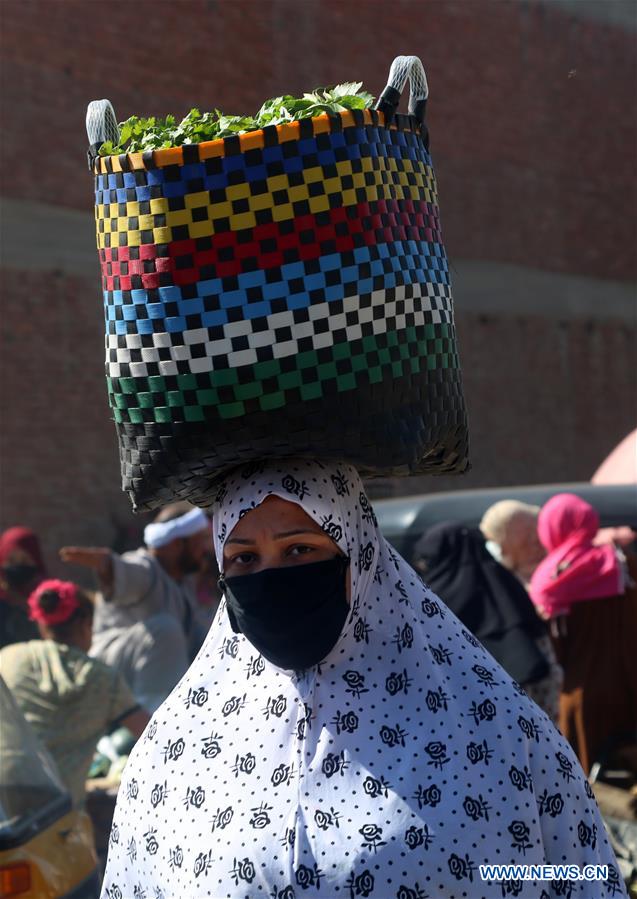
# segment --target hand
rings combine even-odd
[[[615,527],[600,529],[592,543],[597,546],[612,543],[618,544],[621,547],[626,547],[631,545],[637,538],[637,533],[629,526]]]
[[[106,585],[110,585],[113,577],[113,565],[111,552],[108,548],[100,547],[62,547],[59,552],[61,560],[67,563],[76,564],[90,568],[95,571],[101,582]]]

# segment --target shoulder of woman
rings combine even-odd
[[[69,661],[72,661],[75,672],[75,680],[78,685],[82,683],[93,687],[102,685],[106,688],[109,688],[111,683],[119,677],[118,672],[113,668],[97,658],[90,656],[83,651],[75,647],[67,647]]]
[[[9,676],[21,662],[29,658],[30,654],[29,649],[29,643],[12,643],[0,648],[0,675],[6,682]]]

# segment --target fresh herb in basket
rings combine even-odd
[[[141,118],[133,116],[120,124],[120,138],[117,146],[111,141],[104,142],[99,149],[99,156],[159,149],[218,139],[259,129],[268,125],[277,125],[319,115],[326,112],[338,112],[354,109],[370,108],[374,99],[372,95],[361,90],[362,82],[351,82],[328,88],[319,88],[298,98],[287,95],[267,100],[254,117],[225,115],[218,110],[202,113],[196,108],[191,109],[187,116],[178,123],[173,115],[168,115],[164,118]]]

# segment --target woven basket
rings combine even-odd
[[[137,154],[90,158],[96,181],[97,242],[102,270],[106,323],[106,365],[109,397],[118,433],[123,483],[137,509],[153,509],[178,497],[203,506],[211,500],[217,479],[235,465],[272,456],[305,456],[349,461],[365,476],[457,472],[467,469],[467,430],[446,257],[441,239],[436,185],[423,122],[425,98],[412,95],[409,116],[394,113],[405,79],[391,77],[376,109],[321,116],[206,143]]]

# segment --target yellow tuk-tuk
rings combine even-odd
[[[53,761],[22,714],[4,681],[0,676],[0,899],[96,899],[99,895],[100,880],[90,818],[85,812],[72,807],[71,798],[62,783]]]

